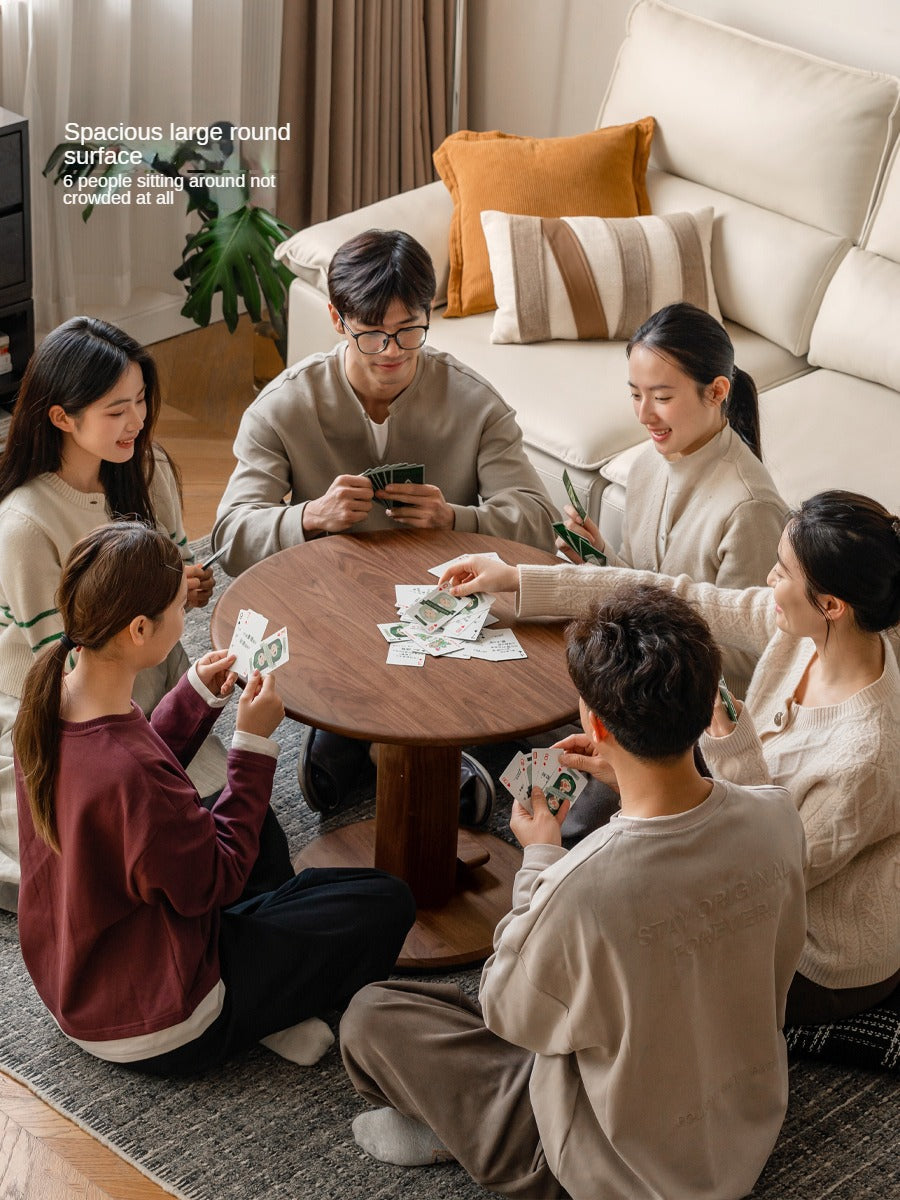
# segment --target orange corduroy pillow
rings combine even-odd
[[[446,316],[464,316],[496,308],[488,251],[481,224],[481,211],[491,209],[509,213],[543,217],[578,216],[631,217],[651,213],[645,179],[655,121],[651,116],[634,123],[603,128],[576,136],[540,139],[506,134],[499,131],[460,131],[447,137],[433,154],[434,163],[454,202],[449,245],[450,268]]]

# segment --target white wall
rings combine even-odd
[[[468,0],[469,127],[477,129],[500,128],[507,132],[545,136],[572,134],[592,128],[623,36],[631,0]],[[900,75],[900,0],[675,0],[674,6],[769,39],[854,66]]]

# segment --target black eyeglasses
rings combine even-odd
[[[360,352],[365,355],[376,355],[382,353],[392,339],[402,351],[419,349],[425,343],[429,328],[429,324],[404,327],[393,333],[377,330],[354,332],[342,315],[338,313],[339,318],[346,331],[355,341]]]

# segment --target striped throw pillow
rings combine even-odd
[[[548,218],[514,215],[491,210],[481,212],[497,303],[491,338],[493,343],[529,343],[549,340],[628,339],[644,320],[666,304],[687,300],[721,319],[711,272],[710,251],[714,209],[705,208],[695,212],[621,218],[572,217]]]

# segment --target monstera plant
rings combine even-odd
[[[79,181],[95,177],[95,186],[80,193],[79,199],[129,187],[136,173],[160,176],[159,185],[184,191],[188,213],[197,212],[201,228],[187,237],[180,266],[173,273],[184,284],[187,295],[181,313],[199,326],[209,325],[214,294],[221,293],[223,318],[232,333],[238,321],[238,303],[241,298],[254,324],[263,321],[265,308],[282,361],[286,355],[285,307],[292,273],[273,258],[273,250],[294,231],[265,208],[250,203],[250,171],[241,161],[231,136],[233,126],[224,120],[208,128],[209,137],[175,143],[172,150],[162,154],[159,143],[99,142],[65,142],[55,146],[42,172],[70,189],[86,188]],[[83,206],[82,217],[87,221],[97,203],[90,198]]]

